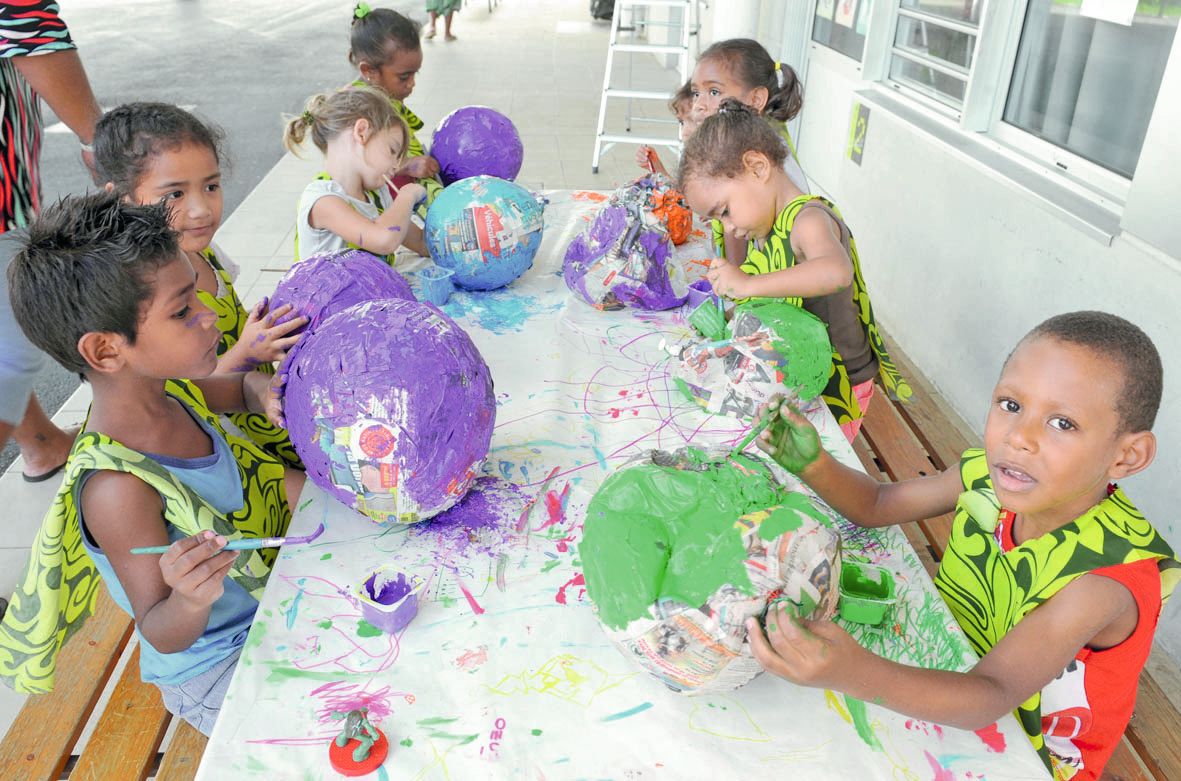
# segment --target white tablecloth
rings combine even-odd
[[[396,779],[735,778],[1029,779],[1048,775],[1011,715],[980,735],[918,721],[828,691],[800,688],[767,674],[726,695],[688,697],[671,692],[645,675],[608,642],[585,595],[577,552],[586,504],[611,469],[646,450],[732,442],[746,432],[735,419],[710,416],[680,397],[671,383],[661,341],[681,339],[687,327],[679,313],[597,312],[570,296],[559,274],[565,247],[596,205],[592,193],[553,192],[546,214],[546,237],[532,269],[505,291],[454,295],[445,310],[470,332],[492,369],[498,406],[497,423],[485,469],[488,480],[516,484],[519,498],[502,502],[507,524],[498,531],[469,534],[458,528],[379,527],[308,484],[290,531],[302,535],[323,521],[328,529],[315,543],[281,551],[199,773],[199,778],[335,778],[326,749],[339,727],[335,714],[364,706],[390,740],[391,753],[376,776]],[[975,658],[900,531],[844,528],[845,548],[892,568],[900,601],[880,629],[848,626],[863,644],[892,659],[947,669],[967,669]],[[382,564],[429,578],[417,618],[397,636],[381,633],[363,620],[352,591]],[[858,462],[826,409],[813,415],[828,449],[851,466]],[[703,233],[677,252],[692,267],[709,256]]]

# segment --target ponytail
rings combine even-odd
[[[791,66],[774,60],[763,46],[753,39],[730,39],[715,43],[701,53],[699,60],[715,59],[724,63],[732,76],[747,90],[763,87],[767,90],[768,100],[762,111],[764,115],[781,122],[789,121],[798,115],[803,105],[803,88],[797,74]]]
[[[404,121],[393,109],[387,97],[375,88],[367,87],[350,87],[329,93],[318,94],[309,98],[302,113],[297,116],[287,117],[283,138],[284,147],[298,156],[300,146],[309,135],[313,143],[322,153],[326,153],[329,141],[352,128],[359,119],[366,119],[374,132],[379,132],[390,127],[400,127],[402,134],[404,151],[410,136]]]

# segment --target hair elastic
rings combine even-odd
[[[314,117],[310,111],[305,110],[301,115],[301,120],[310,125],[314,123]]]
[[[781,61],[776,61],[774,65],[774,69],[776,76],[777,87],[782,88],[784,84],[784,75]]]
[[[372,9],[368,4],[362,1],[356,4],[353,15],[357,19],[362,19],[371,13]]]

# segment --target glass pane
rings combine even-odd
[[[1003,120],[1080,156],[1130,178],[1134,173],[1181,14],[1181,0],[1149,0],[1140,4],[1130,27],[1082,16],[1078,0],[1031,0],[1028,7]]]
[[[865,34],[874,0],[818,0],[815,13],[812,40],[835,50],[857,61],[861,61],[865,44]]]
[[[961,32],[940,27],[935,24],[906,17],[899,16],[895,40],[896,46],[927,55],[964,68],[970,68],[977,37]]]
[[[939,16],[968,24],[979,25],[981,13],[986,0],[902,0],[901,7]]]
[[[925,66],[894,56],[891,61],[889,79],[921,92],[941,102],[958,109],[962,106],[966,86],[964,82]]]

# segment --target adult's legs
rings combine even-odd
[[[34,379],[42,364],[43,356],[24,336],[15,320],[8,295],[7,268],[17,246],[8,233],[0,236],[0,447],[11,437],[15,437],[25,462],[25,475],[34,478],[53,471],[65,461],[74,439],[50,421],[32,394]]]
[[[435,37],[436,33],[436,27],[438,14],[435,10],[429,11],[430,21],[430,29],[424,37],[429,39]]]
[[[450,41],[456,40],[456,36],[452,35],[452,19],[454,15],[454,10],[448,11],[445,17],[445,40]]]

